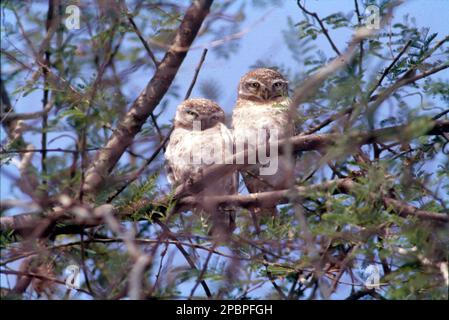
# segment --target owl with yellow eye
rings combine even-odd
[[[280,140],[291,137],[295,134],[295,123],[289,111],[288,82],[281,73],[275,70],[264,68],[259,68],[245,74],[241,79],[238,86],[238,98],[233,111],[232,120],[233,132],[235,143],[238,144],[249,139],[253,139],[261,130],[267,132],[268,144],[275,142],[274,139]],[[250,193],[278,190],[289,188],[294,183],[294,177],[293,173],[295,164],[292,155],[280,154],[278,157],[278,166],[274,173],[269,175],[261,175],[259,169],[261,165],[257,163],[241,171],[245,185]],[[275,209],[271,207],[271,212]],[[276,132],[276,135],[271,133]]]
[[[178,106],[174,121],[174,128],[172,132],[165,152],[167,176],[169,183],[174,187],[197,180],[201,179],[204,170],[211,165],[218,163],[224,163],[224,159],[232,154],[233,144],[233,137],[231,131],[225,126],[225,114],[219,105],[209,99],[190,99],[183,102]],[[234,213],[232,209],[226,208],[216,208],[207,202],[207,196],[215,196],[236,194],[237,188],[237,173],[235,172],[212,181],[205,181],[206,186],[203,190],[192,195],[204,200],[200,208],[212,214],[212,218],[216,220],[215,224],[228,224],[233,228]],[[230,220],[229,223],[224,220]]]

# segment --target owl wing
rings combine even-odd
[[[220,129],[221,137],[223,140],[224,144],[224,148],[230,148],[228,149],[229,153],[229,157],[233,155],[233,151],[234,137],[232,131],[223,124],[218,124],[220,125]],[[229,179],[227,179],[226,190],[227,194],[235,194],[237,193],[238,185],[238,171],[235,170],[232,174],[229,175]],[[223,161],[225,158],[226,152],[225,154],[224,152]]]
[[[167,181],[168,179],[169,184],[173,186],[174,185],[176,180],[175,177],[173,169],[170,162],[168,161],[166,161],[165,164],[165,168],[167,176]]]
[[[182,155],[179,151],[183,149],[182,146],[184,142],[182,134],[178,134],[175,130],[170,137],[170,139],[166,149],[165,156],[165,168],[167,176],[167,179],[171,186],[175,186],[183,182],[183,173],[185,169],[181,164],[179,160]]]
[[[301,133],[301,119],[303,115],[298,111],[294,114],[296,115],[295,117],[291,117],[289,122],[290,134],[291,132],[290,137],[295,136]],[[287,101],[289,108],[292,100],[289,98]]]

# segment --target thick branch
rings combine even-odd
[[[189,196],[179,199],[177,207],[184,210],[194,207],[201,206],[205,200],[209,203],[232,205],[244,208],[274,206],[272,205],[289,203],[292,197],[304,197],[319,191],[331,191],[335,194],[341,194],[356,195],[356,191],[361,185],[348,178],[327,181],[319,184],[307,186],[301,186],[297,187],[293,190],[281,190],[243,195],[213,196],[208,196],[207,199],[195,196]],[[397,214],[402,217],[413,216],[425,220],[431,220],[445,223],[449,222],[449,216],[446,214],[422,210],[402,201],[381,195],[373,194],[369,194],[370,199],[380,197],[385,208],[391,209]],[[101,207],[94,210],[92,215],[87,215],[80,219],[73,218],[69,215],[55,214],[46,217],[49,219],[59,219],[59,222],[65,222],[73,227],[74,232],[69,229],[61,229],[62,233],[80,232],[76,226],[83,227],[92,227],[101,224],[102,220],[97,213]],[[19,231],[33,228],[37,225],[41,218],[31,214],[22,214],[19,215],[0,218],[1,230],[14,230]],[[155,211],[160,212],[168,205],[162,201],[154,204],[148,203],[141,205],[148,211]],[[134,214],[138,208],[127,211],[121,211],[114,209],[118,219],[125,218]]]
[[[417,136],[417,134],[411,125],[402,125],[375,130],[366,133],[360,132],[350,133],[346,136],[341,134],[315,134],[303,136],[299,135],[287,140],[281,141],[279,147],[281,152],[285,145],[291,144],[295,150],[302,151],[322,149],[332,145],[339,141],[354,148],[364,144],[369,144],[375,142],[384,142],[389,140],[407,137],[411,139]],[[248,164],[215,164],[204,170],[201,179],[179,186],[176,191],[173,199],[181,199],[190,193],[197,193],[203,189],[207,184],[205,182],[220,178],[223,176],[244,168]],[[16,216],[0,218],[2,230],[11,229],[21,229],[34,226],[36,220],[32,215],[26,214]],[[434,121],[432,125],[428,128],[425,134],[434,135],[449,131],[449,120],[443,121]],[[278,198],[283,199],[283,191],[275,191],[274,193]],[[236,163],[236,159],[242,158],[240,154],[236,154],[233,158],[233,163]],[[245,155],[244,159],[247,159],[247,150],[242,151]],[[188,204],[188,200],[183,199],[181,203]],[[388,201],[388,203],[396,204],[394,201]],[[61,213],[55,213],[56,218]],[[249,198],[243,198],[251,202]],[[405,208],[407,213],[411,211]],[[246,206],[243,201],[242,206]],[[91,222],[95,225],[96,221]],[[344,143],[346,141],[351,143]]]
[[[87,172],[85,182],[83,188],[86,192],[92,192],[98,188],[126,150],[131,144],[135,135],[141,130],[142,126],[166,93],[175,77],[187,53],[187,50],[179,50],[180,47],[185,48],[189,48],[198,32],[201,25],[208,13],[213,0],[197,0],[189,7],[179,28],[173,43],[161,62],[153,77],[145,89],[135,101],[126,115],[112,135],[104,149],[98,153],[94,162]]]
[[[232,205],[246,208],[253,207],[265,207],[277,204],[283,204],[291,202],[291,197],[301,197],[316,191],[328,191],[335,188],[334,193],[341,193],[354,195],[356,190],[359,185],[355,182],[348,178],[343,179],[331,180],[323,183],[304,187],[297,187],[293,190],[280,190],[244,195],[212,196],[206,197],[209,203]],[[445,222],[449,222],[449,216],[443,213],[439,213],[421,210],[402,201],[394,199],[384,196],[380,196],[385,207],[393,209],[397,214],[403,217],[411,216],[415,216],[421,219],[427,219]],[[204,199],[194,196],[189,196],[180,200],[178,204],[188,207],[194,207],[200,204]],[[369,196],[375,197],[375,194]]]
[[[384,142],[392,140],[410,140],[419,136],[420,132],[416,132],[416,127],[409,125],[403,125],[379,129],[368,132],[354,132],[346,134],[324,134],[298,135],[292,138],[283,140],[279,142],[279,151],[283,152],[285,147],[288,151],[290,145],[296,151],[301,151],[320,150],[338,143],[345,148],[345,152],[351,152],[350,148],[356,149],[360,146],[377,142]],[[237,164],[237,159],[248,159],[248,150],[243,151],[234,155],[232,161],[225,161],[232,164],[215,164],[204,170],[201,178],[195,181],[183,184],[178,187],[175,192],[175,198],[179,199],[184,196],[190,193],[199,193],[206,186],[208,181],[218,179],[235,171],[244,169],[249,164]],[[445,132],[449,132],[449,121],[435,121],[430,123],[428,129],[422,134],[437,135]]]

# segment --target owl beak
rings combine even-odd
[[[201,119],[201,130],[204,130],[208,128],[209,126],[209,122],[207,118],[203,118],[205,119]]]
[[[262,92],[262,97],[266,100],[268,100],[270,97],[270,92],[268,88],[264,88]]]

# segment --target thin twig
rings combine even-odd
[[[363,72],[363,65],[364,47],[364,41],[362,40],[359,45],[360,46],[359,59],[359,74],[361,75]],[[362,25],[362,17],[359,9],[358,0],[354,0],[355,6],[355,11],[357,16],[358,26],[359,27],[363,26]]]
[[[309,11],[302,5],[300,0],[297,0],[297,4],[302,11],[308,15],[312,16],[319,24],[323,33],[329,42],[332,48],[337,54],[339,56],[341,55],[340,51],[339,51],[334,42],[330,36],[327,29],[322,21],[319,17],[317,13]]]
[[[195,86],[196,80],[197,82],[198,75],[205,60],[208,49],[204,49],[201,56],[197,66],[195,70],[194,76],[187,91],[185,95],[184,100],[187,100],[190,96],[194,86]]]
[[[125,1],[122,2],[125,8],[129,23],[130,23],[133,29],[133,30],[136,34],[144,47],[150,58],[154,64],[156,69],[157,69],[160,63],[156,58],[152,51],[147,42],[144,38],[142,34],[134,21],[132,13],[128,12],[128,10],[126,6]]]
[[[207,257],[201,270],[199,275],[198,276],[195,285],[192,287],[189,297],[190,300],[192,298],[197,288],[203,279],[206,273],[208,265],[213,253],[214,252],[210,251]],[[215,250],[216,245],[214,244],[212,251],[213,250]]]
[[[1,149],[0,154],[13,154],[17,153],[18,154],[40,152],[38,153],[44,152],[44,149],[36,149],[32,148],[33,149],[8,150],[2,150]],[[45,149],[45,152],[52,152],[71,153],[77,153],[81,151],[79,150],[75,150],[59,148],[52,148],[48,149]],[[102,148],[96,148],[87,148],[83,150],[87,152],[92,151],[96,151]]]
[[[82,231],[80,234],[80,252],[82,268],[84,275],[86,286],[91,295],[94,297],[96,296],[95,292],[92,289],[91,284],[90,286],[90,281],[88,273],[88,270],[85,261],[85,249],[84,234]]]
[[[42,123],[41,146],[42,150],[41,157],[42,183],[44,187],[44,194],[48,196],[48,190],[46,190],[47,180],[46,181],[47,173],[47,155],[46,151],[47,143],[47,137],[48,119],[47,114],[45,111],[48,101],[49,95],[47,69],[42,67],[42,72],[44,80],[43,101],[42,99],[43,106]],[[55,5],[55,0],[48,0],[48,8],[46,24],[46,32],[48,33],[54,19],[58,19],[54,17]],[[50,68],[50,60],[51,54],[50,41],[48,47],[44,48],[45,50],[44,64]]]
[[[184,257],[192,269],[197,270],[198,270],[194,262],[187,251],[185,250],[176,237],[171,231],[168,226],[161,221],[159,220],[154,221],[160,226],[163,231],[167,233],[168,237],[174,240],[175,240],[175,244],[178,249]],[[212,296],[211,292],[205,280],[201,280],[200,283],[202,286],[208,298],[211,298]]]
[[[30,272],[23,272],[11,270],[0,270],[0,273],[7,274],[22,276],[33,278],[41,279],[43,280],[52,282],[63,285],[66,285],[65,281],[43,275]],[[80,288],[75,288],[75,290],[90,295],[92,294],[88,291]]]
[[[399,53],[393,60],[390,65],[386,68],[382,74],[382,75],[376,84],[370,91],[368,95],[368,97],[372,97],[371,96],[374,92],[381,84],[382,82],[389,73],[390,71],[394,66],[397,62],[407,50],[412,43],[414,41],[410,40],[409,40],[402,49]]]
[[[109,197],[106,202],[110,203],[122,192],[133,182],[140,176],[147,166],[153,162],[162,150],[168,141],[171,133],[171,129],[170,131],[156,149],[153,153],[142,165],[139,169],[134,172],[134,173],[128,180],[125,184],[118,189],[110,196]]]

